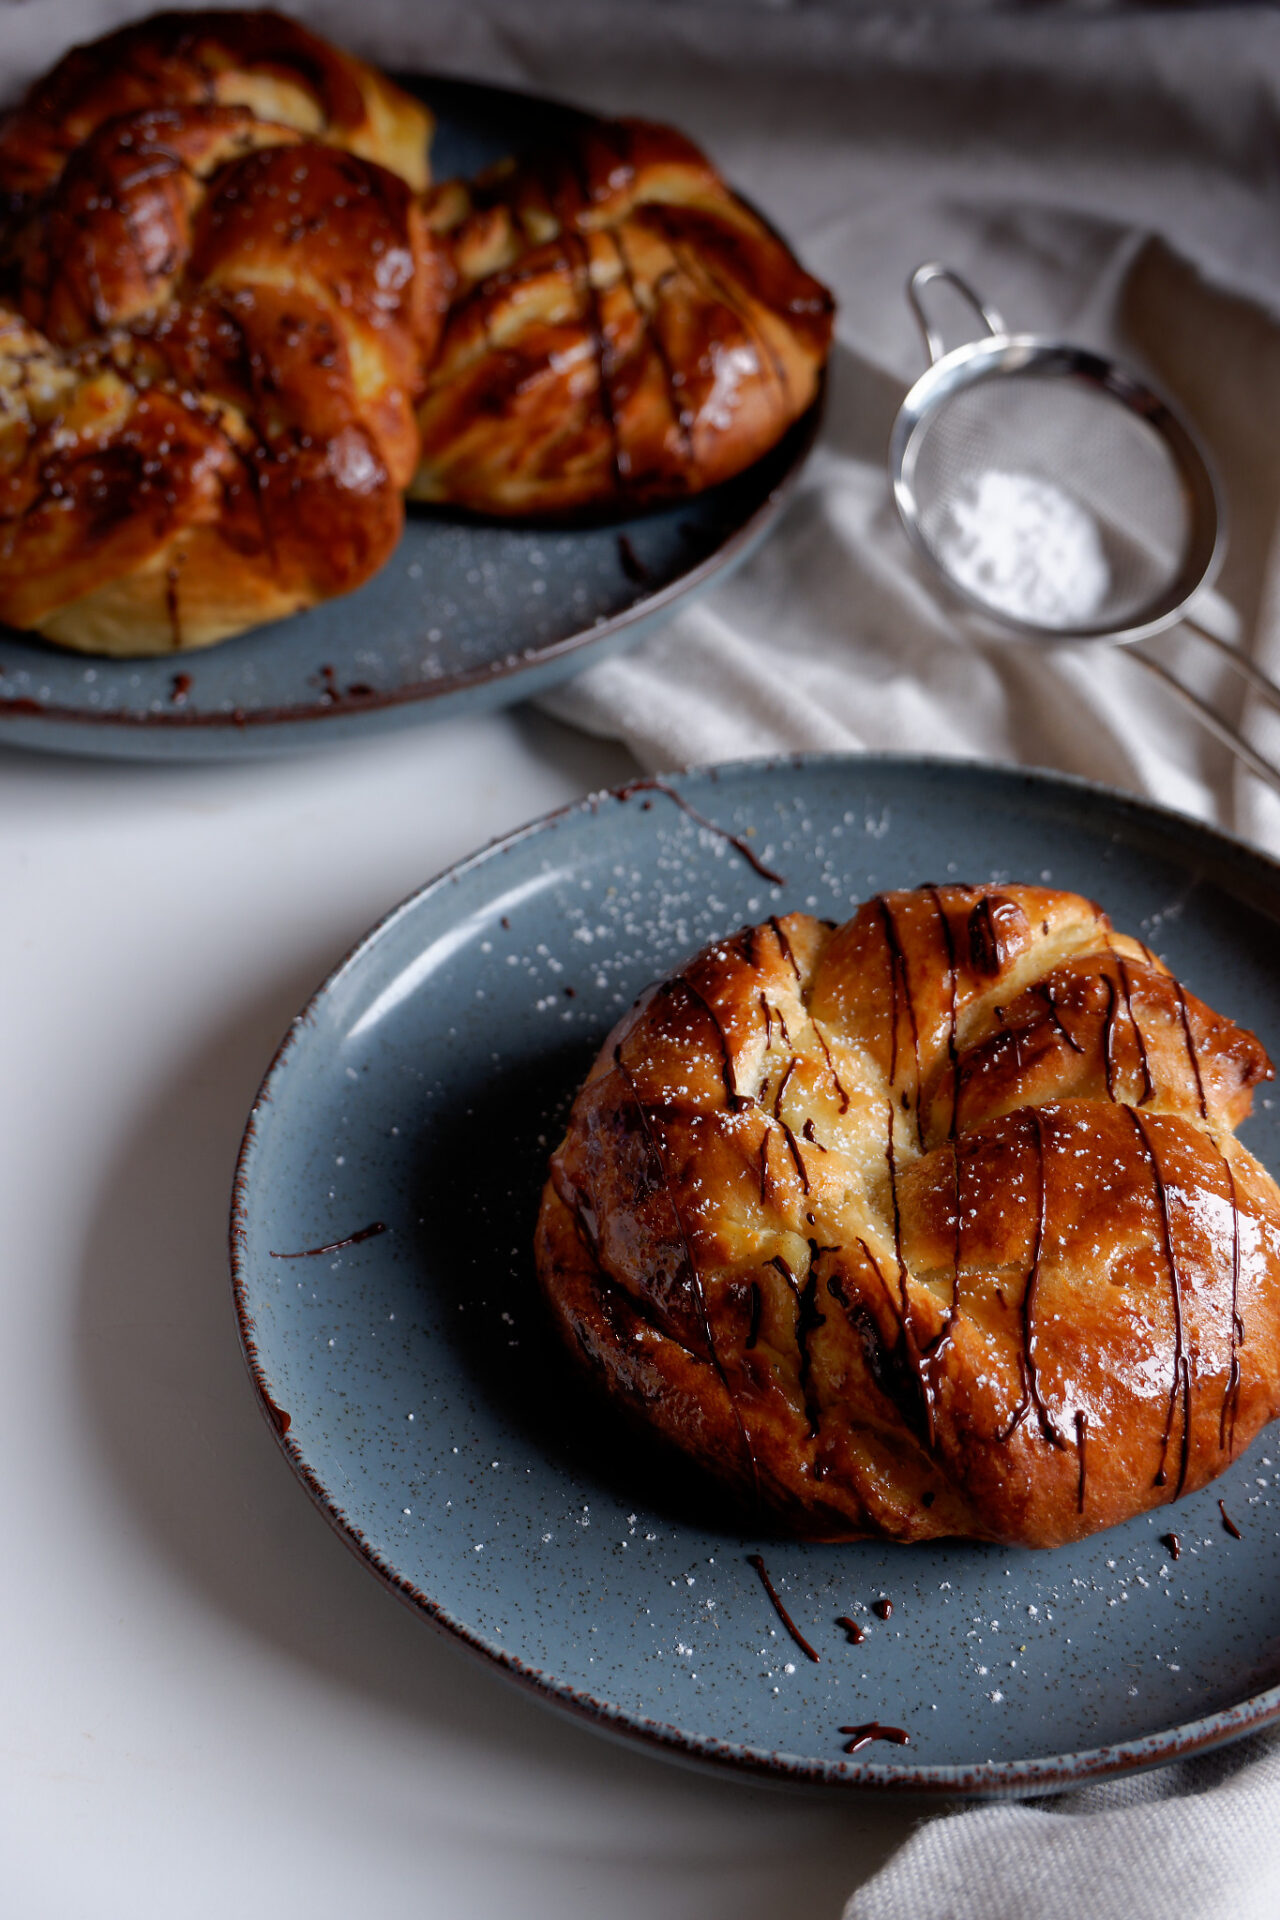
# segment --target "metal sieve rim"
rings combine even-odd
[[[935,360],[909,390],[896,417],[890,441],[889,470],[895,502],[908,538],[951,594],[993,629],[1049,643],[1095,640],[1126,645],[1162,631],[1179,620],[1193,594],[1216,579],[1226,547],[1225,519],[1220,492],[1206,454],[1187,424],[1163,396],[1113,361],[1084,348],[1035,336],[997,334],[958,347]],[[939,408],[962,391],[1012,375],[1070,382],[1104,395],[1138,417],[1160,437],[1170,455],[1184,496],[1189,532],[1186,553],[1164,592],[1150,600],[1141,620],[1119,628],[1111,622],[1052,627],[998,610],[959,582],[937,554],[922,527],[914,471],[926,429]]]

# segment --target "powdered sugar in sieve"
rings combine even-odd
[[[948,501],[932,536],[939,561],[958,584],[993,610],[1025,622],[1068,631],[1092,620],[1107,599],[1112,575],[1095,520],[1075,498],[1049,480],[1026,473],[987,470],[965,481],[961,489]]]
[[[1170,404],[1135,374],[1089,348],[1012,332],[961,277],[935,261],[916,269],[907,295],[926,343],[931,365],[907,393],[894,423],[888,455],[893,494],[906,534],[956,600],[992,632],[1042,642],[1101,641],[1128,645],[1158,635],[1176,623],[1208,644],[1272,705],[1280,708],[1280,688],[1244,652],[1190,614],[1191,604],[1216,576],[1224,546],[1219,495],[1205,455],[1191,429]],[[1208,704],[1162,661],[1135,649],[1129,657],[1168,687],[1248,767],[1280,792],[1280,768],[1262,755],[1227,715]],[[940,281],[978,316],[985,335],[948,351],[931,321],[922,294]]]

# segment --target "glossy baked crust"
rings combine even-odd
[[[1040,888],[944,886],[884,894],[838,929],[798,913],[744,931],[706,950],[644,997],[606,1042],[553,1157],[536,1236],[541,1285],[570,1348],[613,1398],[788,1529],[822,1538],[963,1536],[1040,1547],[1071,1541],[1206,1484],[1280,1411],[1280,1190],[1232,1134],[1271,1067],[1259,1042],[1189,994],[1152,954],[1079,896]]]
[[[13,239],[10,301],[0,306],[0,619],[76,649],[131,656],[199,647],[357,587],[387,559],[403,528],[403,492],[418,459],[415,405],[442,320],[446,263],[405,180],[368,160],[260,119],[245,106],[199,104],[138,111],[104,121],[74,152]]]
[[[358,587],[389,557],[403,526],[402,492],[417,464],[416,402],[439,337],[449,274],[444,250],[428,231],[417,196],[427,184],[431,115],[372,68],[273,11],[161,13],[69,53],[0,124],[0,620],[85,652],[138,655],[196,648]]]
[[[420,412],[424,457],[413,496],[493,515],[546,517],[605,512],[694,493],[742,470],[771,447],[814,400],[830,343],[833,306],[828,291],[803,270],[779,238],[734,194],[693,144],[669,128],[633,121],[585,120],[560,146],[468,189],[453,183],[435,190],[430,217],[452,246],[459,290]]]
[[[374,69],[278,12],[264,11],[163,12],[69,51],[0,122],[0,207],[22,216],[57,179],[68,161],[105,120],[160,106],[235,105],[313,140],[338,146],[400,174],[418,192],[427,186],[432,119],[427,110]]]

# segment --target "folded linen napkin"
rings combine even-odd
[[[1208,440],[1228,489],[1232,551],[1209,617],[1275,673],[1280,667],[1280,324],[1280,256],[1274,237],[1280,186],[1280,17],[1244,6],[1002,8],[688,0],[434,0],[284,0],[296,12],[387,65],[423,65],[560,94],[605,110],[672,118],[696,136],[833,286],[842,305],[826,434],[781,527],[748,565],[631,654],[595,667],[544,704],[585,728],[624,739],[650,768],[791,748],[896,748],[1058,766],[1157,797],[1280,851],[1280,805],[1131,661],[1102,649],[1042,652],[963,639],[911,562],[888,500],[883,467],[889,424],[922,360],[901,290],[912,266],[939,255],[971,277],[1013,324],[1127,352],[1179,398]],[[999,1805],[934,1816],[846,1908],[846,1920],[1257,1920],[1280,1912],[1280,1744],[1263,1735],[1220,1753],[1025,1806]],[[145,0],[10,0],[4,7],[7,84],[20,85],[66,45],[148,9]],[[1168,658],[1279,757],[1280,724],[1196,643],[1171,641]]]

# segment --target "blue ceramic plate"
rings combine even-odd
[[[57,751],[135,758],[227,758],[310,747],[360,733],[522,700],[638,639],[684,600],[745,559],[775,520],[818,430],[819,401],[767,456],[738,478],[678,506],[607,526],[572,530],[515,528],[411,506],[404,535],[387,565],[358,592],[202,651],[147,660],[114,660],[71,653],[0,626],[0,740]],[[407,78],[438,116],[432,163],[436,179],[467,174],[553,133],[578,115],[556,103],[466,82]]]
[[[792,907],[838,918],[875,889],[939,879],[1047,881],[1086,893],[1161,953],[1193,989],[1280,1047],[1280,868],[1262,856],[1182,818],[1068,779],[947,763],[839,757],[745,764],[592,799],[525,829],[457,866],[395,911],[354,951],[295,1022],[270,1070],[244,1136],[231,1246],[239,1320],[251,1370],[284,1450],[321,1507],[367,1564],[423,1614],[553,1702],[674,1754],[806,1782],[1017,1795],[1156,1762],[1241,1734],[1280,1715],[1280,1433],[1266,1435],[1211,1489],[1075,1547],[1040,1553],[969,1544],[817,1546],[741,1535],[677,1498],[634,1443],[601,1426],[545,1336],[529,1250],[545,1162],[571,1098],[605,1032],[647,983],[712,936]],[[793,1619],[822,1657],[812,1665],[784,1633],[747,1558],[760,1552]],[[910,1743],[843,1756],[840,1728],[877,1721],[910,1733]],[[1263,1098],[1245,1136],[1254,1152],[1280,1166],[1280,1107]],[[741,848],[786,876],[777,887],[762,879]],[[847,1644],[838,1615],[865,1626],[863,1645]],[[1182,1545],[1176,1564],[1160,1538],[1173,1527]],[[1224,1531],[1219,1495],[1243,1537]]]

